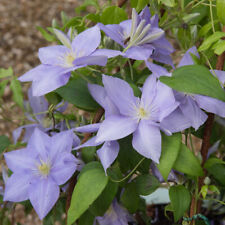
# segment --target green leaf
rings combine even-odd
[[[9,80],[4,80],[0,82],[0,97],[2,97],[4,95],[5,89],[7,85],[9,82]]]
[[[132,8],[136,8],[138,1],[136,0],[130,0],[130,4]]]
[[[182,144],[181,143],[181,148],[179,152],[178,156],[174,164],[173,168],[178,171],[192,176],[203,176],[204,174],[199,161],[196,157],[191,151],[191,150],[186,147],[186,145]]]
[[[149,195],[155,191],[160,185],[160,183],[157,178],[149,174],[145,174],[137,177],[134,181],[136,184],[137,191],[139,195]]]
[[[225,101],[225,92],[221,86],[217,78],[213,76],[207,68],[203,66],[199,65],[187,65],[189,66],[184,66],[179,68],[174,71],[172,77],[165,77],[167,76],[160,77],[160,81],[174,89],[181,92],[193,94],[198,94],[208,96],[214,98],[216,98],[220,100]]]
[[[89,209],[93,215],[98,216],[103,216],[110,206],[113,200],[114,199],[118,189],[118,184],[111,181],[109,181],[106,187],[103,191],[102,193],[95,201],[90,207],[90,209]]]
[[[99,14],[98,14],[91,13],[87,15],[86,18],[87,19],[92,21],[96,23],[101,21],[100,16]]]
[[[204,168],[206,168],[206,169],[211,167],[215,164],[225,164],[225,161],[222,160],[218,158],[212,157],[213,158],[209,158],[206,162],[205,161]]]
[[[88,162],[94,161],[95,157],[96,147],[94,146],[89,146],[91,147],[86,147],[82,148],[81,154],[82,156],[82,160],[86,163],[90,163]]]
[[[135,213],[139,206],[139,204],[140,198],[138,193],[137,190],[135,183],[129,183],[126,187],[121,197],[121,201],[125,208],[126,207],[131,214]]]
[[[225,174],[225,166],[222,164],[214,164],[213,166],[209,167],[206,168],[209,173],[220,183],[224,186],[225,186],[225,178],[224,180]]]
[[[100,163],[96,162],[93,162],[86,165],[85,166],[82,170],[75,187],[72,196],[71,205],[68,211],[67,224],[70,225],[76,221],[89,207],[98,197],[102,192],[105,188],[108,182],[108,177],[105,176],[105,173]]]
[[[209,22],[203,26],[202,27],[200,30],[198,35],[200,36],[198,37],[203,37],[207,35],[207,34],[212,28],[212,21]],[[214,25],[218,23],[219,21],[218,20],[214,20],[213,23]]]
[[[86,81],[78,77],[76,78],[71,80],[64,86],[56,90],[56,91],[62,98],[70,103],[74,104],[77,107],[83,109],[87,111],[94,111],[100,107],[94,100],[90,94],[88,90],[87,83]]]
[[[214,52],[215,54],[220,55],[225,51],[225,41],[224,40],[220,40],[213,46]]]
[[[189,208],[190,203],[191,201],[191,197],[189,192],[184,186],[180,185],[176,186],[172,186],[169,191],[170,201],[171,199],[171,205],[173,209],[174,217],[175,222],[177,222],[184,214]]]
[[[12,67],[7,68],[9,69],[0,68],[0,78],[3,78],[8,77],[13,75],[13,71]]]
[[[225,13],[224,15],[225,9],[225,1],[223,0],[217,0],[216,4],[217,14],[218,17],[220,21],[224,26],[225,24]]]
[[[165,181],[166,181],[171,170],[176,160],[179,153],[181,142],[181,135],[182,134],[178,133],[171,136],[168,136],[164,134],[162,134],[162,147],[160,160],[158,165],[157,166],[157,167],[159,170]]]
[[[46,30],[39,26],[37,26],[37,28],[41,33],[44,38],[48,41],[51,42],[56,41],[56,37],[55,39],[54,35],[49,34]]]
[[[208,38],[205,39],[201,45],[198,50],[200,51],[204,51],[210,48],[210,47],[213,43],[217,41],[223,37],[225,37],[225,32],[218,32],[220,31],[216,32],[208,37]]]
[[[137,6],[136,7],[136,11],[139,12],[149,3],[149,0],[138,0]]]
[[[4,135],[1,135],[0,138],[0,154],[10,145],[10,141],[8,137]]]
[[[80,218],[78,222],[78,225],[93,225],[94,223],[95,216],[89,211],[86,211]]]
[[[62,101],[62,99],[60,95],[58,93],[54,92],[51,92],[45,95],[45,96],[49,103],[55,105],[56,105]]]
[[[110,6],[106,8],[105,8],[102,13],[101,18],[101,22],[104,24],[117,24],[125,20],[127,20],[127,15],[125,11],[123,9],[116,6]]]
[[[169,7],[174,7],[176,4],[175,0],[160,0],[158,1]]]
[[[21,108],[24,108],[23,101],[23,96],[21,84],[15,77],[11,82],[10,85],[10,89],[11,89],[13,94],[13,98],[14,102],[18,104]]]

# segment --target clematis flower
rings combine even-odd
[[[54,205],[59,197],[59,186],[65,183],[73,174],[78,166],[79,162],[71,153],[72,146],[74,135],[71,130],[58,133],[52,137],[50,137],[43,132],[36,128],[30,139],[26,148],[19,150],[9,152],[4,154],[6,162],[9,168],[13,173],[8,179],[6,183],[4,197],[4,201],[21,202],[29,199],[33,207],[37,213],[40,219],[44,218]]]
[[[221,101],[211,97],[201,95],[184,93],[174,91],[175,98],[180,104],[178,108],[161,122],[162,126],[163,127],[171,132],[176,132],[181,131],[188,128],[192,126],[196,130],[203,124],[204,124],[208,117],[206,113],[200,109],[204,109],[205,111],[213,113],[222,117],[225,117],[225,103]],[[185,53],[177,67],[188,65],[194,65],[191,54],[195,55],[199,58],[196,47],[192,47]],[[159,77],[163,75],[166,76],[171,76],[171,73],[166,73],[165,69],[157,65],[152,64],[148,62],[145,63],[152,72],[153,72],[154,76]],[[223,85],[225,78],[225,71],[214,70],[214,72],[211,71],[213,75],[215,73],[217,77]]]
[[[102,123],[97,133],[96,143],[97,142],[111,141],[123,138],[133,133],[133,138],[132,145],[136,151],[147,158],[150,158],[158,164],[161,153],[161,145],[160,122],[173,111],[177,108],[178,104],[175,100],[172,90],[162,83],[156,81],[156,77],[152,76],[148,77],[144,85],[141,98],[135,97],[132,89],[128,83],[120,79],[103,75],[103,82],[107,95],[118,109],[120,114],[112,115],[108,115]]]
[[[59,31],[55,31],[57,37],[59,38],[63,45],[44,47],[39,49],[39,58],[42,64],[29,71],[20,77],[19,76],[19,80],[23,82],[32,81],[33,96],[40,96],[50,92],[66,84],[70,78],[71,72],[79,68],[84,67],[88,65],[97,65],[104,66],[107,62],[107,57],[112,57],[121,53],[119,51],[99,49],[100,50],[96,50],[100,43],[101,39],[100,29],[96,26],[88,29],[79,34],[71,41],[68,36]]]
[[[26,111],[25,114],[27,118],[33,124],[27,124],[19,127],[13,131],[13,135],[14,143],[17,143],[18,140],[21,135],[23,129],[25,129],[24,137],[23,138],[22,142],[27,142],[31,136],[35,128],[39,128],[41,130],[45,132],[47,132],[53,128],[52,120],[47,117],[46,117],[48,109],[48,103],[44,97],[42,96],[33,96],[32,94],[32,90],[33,89],[29,88],[28,93],[28,101],[24,101],[24,107]],[[56,125],[56,129],[63,130],[65,130],[63,125],[65,123],[61,122],[57,124]],[[67,103],[66,103],[62,106],[57,108],[57,111],[62,112],[66,109],[67,105]],[[59,105],[61,104],[60,102]]]
[[[119,205],[117,201],[115,199],[103,217],[96,217],[96,219],[99,225],[128,225],[128,222],[132,222],[133,220],[132,216],[130,215],[126,209]]]
[[[173,52],[173,49],[169,42],[165,39],[164,35],[164,31],[158,27],[158,19],[157,14],[151,18],[150,12],[148,7],[145,7],[139,15],[137,13],[134,8],[132,11],[132,19],[124,21],[119,24],[114,24],[104,25],[100,23],[98,24],[101,30],[103,30],[107,36],[108,36],[124,48],[123,51],[123,56],[129,58],[140,60],[146,60],[150,57],[160,62],[170,64],[172,65],[172,61],[169,55]]]
[[[100,149],[97,150],[97,154],[102,164],[105,171],[106,173],[107,168],[112,164],[117,157],[119,152],[119,143],[116,141],[97,142],[96,140],[96,136],[95,136],[91,138],[86,142],[73,149],[77,150],[81,148],[86,147],[102,145]],[[106,118],[111,115],[114,115],[119,114],[119,111],[114,104],[107,95],[105,90],[104,87],[94,84],[88,84],[88,87],[91,94],[94,99],[104,108],[105,112],[105,118]],[[95,123],[97,124],[92,124],[80,127],[74,129],[78,132],[86,133],[84,132],[97,132],[101,124],[102,123]]]

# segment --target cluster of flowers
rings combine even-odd
[[[82,162],[70,152],[83,147],[103,145],[98,149],[97,154],[106,173],[108,167],[112,164],[117,157],[119,150],[119,144],[117,140],[133,134],[132,146],[140,154],[158,164],[161,153],[161,131],[169,135],[193,126],[196,130],[207,120],[207,115],[203,110],[225,117],[225,103],[216,99],[200,95],[193,95],[177,92],[160,82],[158,78],[162,75],[167,76],[172,76],[166,69],[147,60],[150,58],[159,62],[172,65],[172,61],[169,55],[174,50],[165,38],[164,31],[158,27],[158,19],[156,14],[152,18],[147,7],[138,15],[134,9],[132,13],[132,19],[124,21],[119,24],[107,25],[99,24],[75,36],[70,32],[66,35],[59,30],[55,30],[56,35],[63,45],[46,47],[39,50],[39,57],[42,64],[28,72],[19,78],[20,81],[32,81],[32,93],[29,89],[29,98],[31,107],[37,115],[36,119],[39,123],[18,128],[14,133],[15,142],[20,135],[22,128],[27,129],[24,141],[28,143],[26,148],[5,153],[6,164],[13,173],[7,181],[4,196],[5,201],[19,202],[29,199],[41,219],[45,217],[54,205],[59,197],[60,190],[59,186],[66,183],[76,170],[80,169]],[[106,75],[102,75],[103,86],[89,83],[88,88],[92,96],[105,109],[105,118],[102,122],[66,130],[63,125],[59,124],[60,132],[50,137],[47,133],[48,129],[44,125],[44,116],[39,113],[47,110],[48,104],[42,95],[50,92],[66,84],[71,76],[71,71],[90,65],[106,65],[107,59],[118,55],[135,60],[144,60],[147,66],[152,73],[146,80],[143,86],[141,98],[134,96],[133,90],[127,82],[121,79]],[[130,218],[125,210],[115,200],[104,217],[97,217],[98,224],[128,224]],[[120,45],[123,50],[97,49],[100,44],[101,36],[100,30]],[[197,50],[193,46],[184,56],[177,67],[194,64],[190,52],[198,57]],[[74,134],[74,130],[78,132],[96,132],[97,134],[81,145],[79,138]],[[225,75],[223,71],[213,71],[221,82],[225,83]],[[32,122],[33,117],[28,116]],[[63,110],[59,105],[59,110]]]

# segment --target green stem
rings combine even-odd
[[[213,33],[215,33],[214,19],[213,16],[212,4],[212,0],[209,0],[210,6],[210,14],[212,26]]]

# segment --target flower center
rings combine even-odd
[[[137,117],[140,119],[148,119],[150,115],[151,114],[142,107],[140,107],[139,109],[138,107],[137,113]]]
[[[41,160],[41,164],[38,166],[38,170],[42,176],[43,175],[45,177],[49,174],[51,167],[49,163],[46,163]]]
[[[65,56],[65,65],[68,67],[72,67],[73,66],[73,62],[75,59],[74,55],[71,53],[69,53],[69,54]]]

